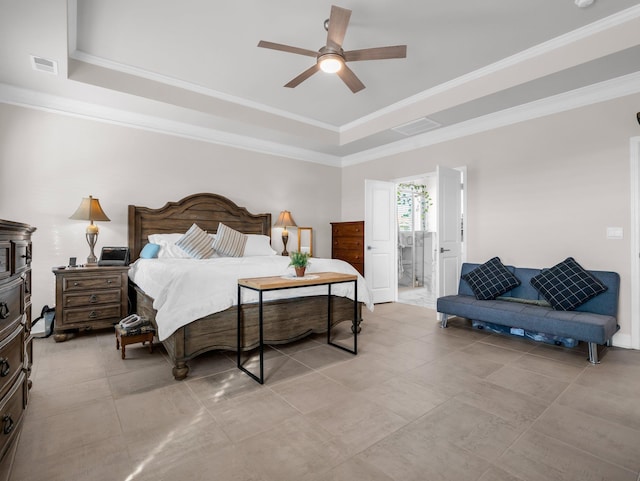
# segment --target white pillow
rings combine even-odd
[[[254,256],[276,255],[278,253],[272,249],[270,244],[271,240],[269,236],[262,235],[246,234],[247,239],[244,250],[243,257]]]
[[[181,248],[175,245],[175,242],[179,240],[184,234],[178,233],[171,233],[167,234],[152,234],[148,235],[149,242],[160,245],[160,249],[157,258],[180,258],[189,259],[194,258]],[[212,244],[216,236],[212,234],[209,234]],[[214,254],[210,257],[218,257]]]
[[[175,258],[192,259],[192,257],[185,251],[176,245],[172,243],[165,243],[160,245],[160,249],[158,253],[158,258]]]
[[[181,233],[171,233],[167,234],[152,234],[148,235],[149,243],[159,244],[160,245],[170,243],[168,244],[173,244],[181,238],[185,234]]]

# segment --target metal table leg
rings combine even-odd
[[[263,295],[262,291],[258,291],[259,295],[259,318],[258,322],[259,332],[259,370],[260,372],[259,377],[245,368],[242,364],[241,359],[241,290],[242,286],[238,285],[238,306],[237,335],[237,367],[259,383],[264,385],[264,350],[263,327]]]

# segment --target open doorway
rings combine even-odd
[[[466,168],[460,167],[455,169],[438,166],[436,172],[392,181],[365,180],[365,278],[375,303],[390,302],[405,302],[433,308],[437,297],[456,293],[461,264],[466,258],[466,245],[469,237],[463,231],[462,214],[467,211],[465,190]],[[406,203],[411,205],[408,221],[412,223],[408,232],[399,229],[398,184],[414,184],[406,189],[412,194],[406,196]],[[399,274],[405,277],[404,285],[399,287]],[[424,189],[429,195],[429,200],[421,193]],[[419,201],[414,204],[414,192]],[[408,257],[410,249],[416,251]]]
[[[437,208],[437,176],[435,172],[416,177],[397,181],[396,186],[396,206],[398,246],[397,258],[398,280],[398,302],[434,308],[436,297],[436,250],[437,220],[436,216]]]

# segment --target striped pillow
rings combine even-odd
[[[208,259],[214,255],[214,250],[212,246],[212,240],[206,231],[202,230],[195,222],[184,235],[174,244],[186,252],[192,257],[198,259]]]
[[[247,240],[247,236],[229,227],[222,223],[219,223],[218,229],[216,234],[216,238],[212,246],[219,255],[233,257],[241,257],[243,254]]]

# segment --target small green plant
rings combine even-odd
[[[289,266],[298,267],[307,267],[309,263],[308,258],[309,260],[310,254],[305,252],[290,252],[290,262]]]

